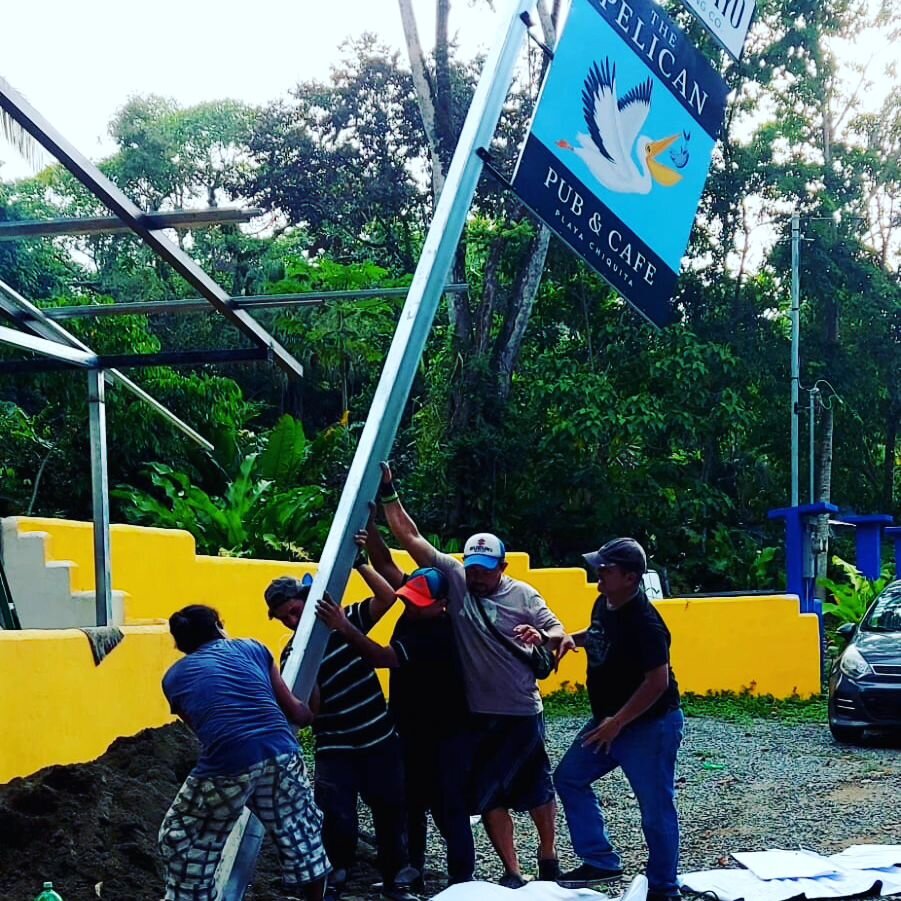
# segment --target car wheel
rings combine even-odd
[[[829,724],[830,731],[835,740],[841,743],[857,743],[861,741],[864,733],[864,728],[856,727],[843,726],[832,723]]]

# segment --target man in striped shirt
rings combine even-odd
[[[330,877],[327,898],[339,897],[355,858],[358,836],[357,805],[360,796],[372,812],[377,848],[377,864],[383,879],[382,896],[393,901],[416,901],[408,886],[420,875],[409,866],[402,758],[398,737],[375,671],[338,633],[330,634],[317,677],[318,709],[312,726],[315,738],[315,801],[324,814],[323,842],[334,869]],[[264,593],[270,618],[279,619],[288,629],[296,630],[308,596],[310,583],[286,576],[274,580]],[[367,634],[394,602],[394,591],[377,589],[373,597],[345,608],[349,620],[362,632]],[[370,567],[363,564],[358,567],[365,580]],[[290,642],[282,654],[282,667],[290,652]]]

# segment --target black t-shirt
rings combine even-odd
[[[374,669],[335,631],[329,637],[317,676],[320,693],[320,706],[312,724],[317,754],[370,748],[395,735],[394,724],[388,711],[380,683]],[[368,600],[345,607],[348,620],[362,632],[368,633],[374,625]],[[280,664],[283,668],[291,649],[291,643],[282,652]]]
[[[468,713],[461,667],[457,654],[452,622],[447,614],[437,618],[414,621],[403,615],[398,620],[390,643],[399,658],[399,666],[391,670],[390,679],[389,704],[399,732],[414,730],[420,734],[448,735],[460,730],[464,726]]]
[[[659,614],[649,602],[642,589],[635,597],[616,610],[608,609],[605,596],[599,596],[592,611],[591,624],[586,632],[585,643],[588,660],[587,688],[594,718],[602,719],[618,712],[643,681],[646,673],[669,662],[670,633]],[[679,690],[671,667],[668,686],[662,695],[639,719],[658,717],[679,706]]]

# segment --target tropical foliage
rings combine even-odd
[[[684,11],[672,10],[735,88],[677,290],[678,324],[660,333],[645,324],[493,180],[482,179],[451,276],[467,290],[450,294],[435,324],[395,446],[394,464],[407,501],[425,532],[449,549],[476,529],[492,528],[543,563],[577,563],[581,552],[620,532],[644,541],[675,591],[766,587],[779,583],[782,537],[766,512],[787,503],[789,475],[789,213],[801,212],[802,387],[813,388],[816,449],[814,496],[863,512],[901,512],[898,435],[901,418],[901,233],[898,229],[901,84],[893,70],[865,69],[843,55],[849,41],[866,32],[890,46],[900,18],[897,0],[889,0],[873,15],[868,4],[763,0],[741,63],[728,61]],[[261,109],[216,99],[188,108],[157,97],[132,98],[109,126],[118,147],[103,170],[147,210],[250,201],[265,211],[253,230],[227,226],[179,233],[182,245],[233,295],[397,289],[409,284],[480,66],[455,52],[448,0],[439,0],[435,54],[426,57],[409,28],[407,59],[366,34],[352,39],[327,79],[305,81]],[[115,516],[190,529],[204,552],[304,557],[318,554],[403,303],[392,295],[341,299],[256,314],[305,365],[305,379],[290,382],[265,365],[142,370],[135,379],[217,445],[211,458],[117,391],[108,400]],[[0,504],[4,513],[90,515],[84,387],[79,377],[49,373],[0,378]],[[0,279],[43,306],[192,297],[191,288],[133,238],[103,235],[0,243]],[[103,352],[238,347],[241,339],[221,317],[198,314],[73,320],[72,331]],[[32,178],[0,185],[0,219],[100,214],[102,208],[61,167],[49,167]],[[496,167],[509,173],[533,105],[544,62],[535,50],[509,97],[492,151]],[[837,582],[827,582],[838,616],[854,615]],[[552,43],[555,17],[540,3],[542,23]]]

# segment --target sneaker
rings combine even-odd
[[[587,863],[582,863],[579,867],[561,874],[556,881],[560,885],[567,888],[583,888],[607,882],[614,881],[622,877],[623,872],[622,868],[612,869],[597,867]]]
[[[527,884],[527,881],[519,874],[507,871],[498,882],[500,886],[511,889],[517,889],[521,888]]]
[[[647,901],[682,901],[683,896],[680,891],[677,889],[671,892],[666,892],[649,890],[647,894]]]
[[[538,872],[537,879],[540,881],[549,881],[556,882],[561,876],[559,862],[556,857],[551,859],[539,859],[538,864]]]

